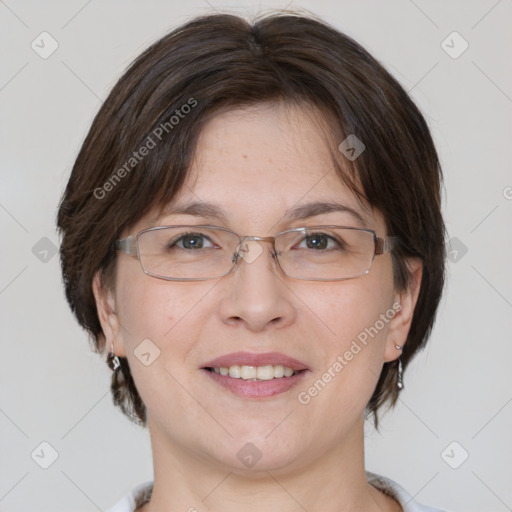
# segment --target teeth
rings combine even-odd
[[[289,377],[293,375],[294,371],[290,368],[289,367],[285,367],[284,370],[284,375],[285,377]]]
[[[254,379],[256,378],[257,374],[257,368],[253,366],[241,366],[240,369],[240,377],[245,380]]]
[[[229,376],[233,378],[241,378],[241,375],[240,366],[236,365],[229,367]]]
[[[259,380],[269,380],[273,379],[275,375],[274,371],[274,367],[272,365],[268,365],[266,366],[258,367],[257,370],[257,374],[256,378]]]
[[[280,365],[275,365],[274,368],[274,377],[276,378],[280,378],[284,376],[284,366]]]
[[[257,366],[236,365],[228,367],[219,367],[213,368],[213,372],[225,376],[229,376],[233,378],[240,378],[244,380],[271,380],[275,378],[290,377],[297,373],[291,368],[280,365],[268,365],[256,367]]]

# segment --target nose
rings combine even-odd
[[[295,320],[296,314],[296,309],[293,303],[293,294],[284,281],[285,279],[273,254],[272,244],[253,241],[246,241],[238,251],[240,261],[230,274],[224,278],[225,293],[220,305],[220,312],[223,322],[230,325],[243,325],[247,329],[254,332],[262,331],[271,327],[282,328],[292,324]]]

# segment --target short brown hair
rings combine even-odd
[[[221,110],[271,101],[281,101],[311,105],[335,121],[335,132],[356,135],[366,146],[365,151],[352,163],[338,151],[333,157],[341,179],[347,182],[360,200],[383,213],[389,234],[399,237],[401,244],[392,252],[395,287],[400,290],[408,286],[410,277],[405,262],[408,257],[419,257],[423,263],[421,287],[410,330],[401,358],[404,369],[418,350],[424,346],[431,332],[444,284],[445,232],[440,203],[441,171],[434,144],[423,116],[403,88],[372,56],[353,40],[322,21],[306,16],[285,12],[265,16],[251,23],[235,15],[215,14],[195,18],[157,41],[136,59],[117,83],[97,114],[76,160],[58,211],[58,227],[62,235],[61,262],[67,299],[79,322],[92,336],[94,351],[104,353],[105,343],[92,290],[93,277],[99,270],[104,277],[111,274],[116,258],[113,242],[152,208],[166,204],[177,194],[188,173],[198,136],[207,119]],[[138,393],[126,358],[121,358],[121,368],[112,376],[112,390],[115,403],[136,423],[146,425],[146,409]],[[377,386],[366,408],[377,419],[377,410],[386,402],[394,404],[397,398],[397,361],[384,364]],[[143,159],[130,159],[156,133],[161,133],[163,142],[155,145]]]

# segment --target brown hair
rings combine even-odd
[[[115,265],[114,241],[152,208],[166,204],[177,194],[188,172],[199,133],[206,120],[221,109],[279,100],[314,106],[337,123],[333,133],[354,134],[366,145],[365,151],[352,163],[339,152],[333,156],[341,179],[348,183],[361,200],[383,213],[389,234],[399,237],[401,244],[392,252],[395,287],[400,290],[408,286],[410,277],[405,263],[407,257],[418,257],[424,263],[421,286],[410,330],[401,358],[404,369],[430,335],[444,284],[445,231],[440,204],[441,171],[434,144],[423,116],[398,82],[359,44],[322,21],[296,14],[285,12],[266,16],[251,23],[235,15],[215,14],[196,18],[173,31],[155,43],[136,59],[115,86],[96,116],[76,160],[58,211],[58,227],[62,235],[61,262],[67,299],[79,322],[92,336],[93,350],[103,354],[105,343],[92,290],[92,280],[97,271],[108,277]],[[121,368],[113,374],[111,387],[115,403],[136,423],[146,425],[146,409],[138,393],[126,358],[121,358]],[[397,398],[397,361],[384,364],[377,386],[367,408],[377,421],[377,410],[386,402],[394,404]]]

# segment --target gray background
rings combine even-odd
[[[63,512],[104,510],[137,484],[153,478],[148,432],[135,426],[113,407],[108,389],[110,372],[102,359],[90,351],[87,338],[74,321],[64,299],[57,256],[51,251],[59,242],[54,229],[55,209],[84,136],[105,96],[131,60],[153,41],[194,15],[217,9],[253,14],[265,9],[285,7],[287,2],[268,2],[140,1],[26,1],[0,0],[0,35],[2,42],[0,97],[2,115],[0,217],[2,233],[0,279],[1,336],[0,381],[0,510],[5,511]],[[406,374],[405,387],[396,410],[384,417],[380,434],[368,427],[367,468],[395,479],[422,502],[458,512],[512,510],[512,371],[512,314],[511,230],[512,202],[511,146],[512,76],[512,0],[450,1],[317,1],[292,2],[289,7],[310,9],[353,37],[380,59],[417,101],[432,129],[444,167],[446,188],[444,210],[450,237],[456,237],[448,266],[448,286],[428,351],[417,358]],[[470,44],[459,58],[449,56],[440,44],[455,30]],[[48,31],[60,46],[45,60],[30,47],[33,40],[42,47],[40,32]],[[50,449],[39,446],[46,440],[59,455],[47,470],[39,466],[49,461]],[[452,53],[461,50],[461,41],[448,38]]]

